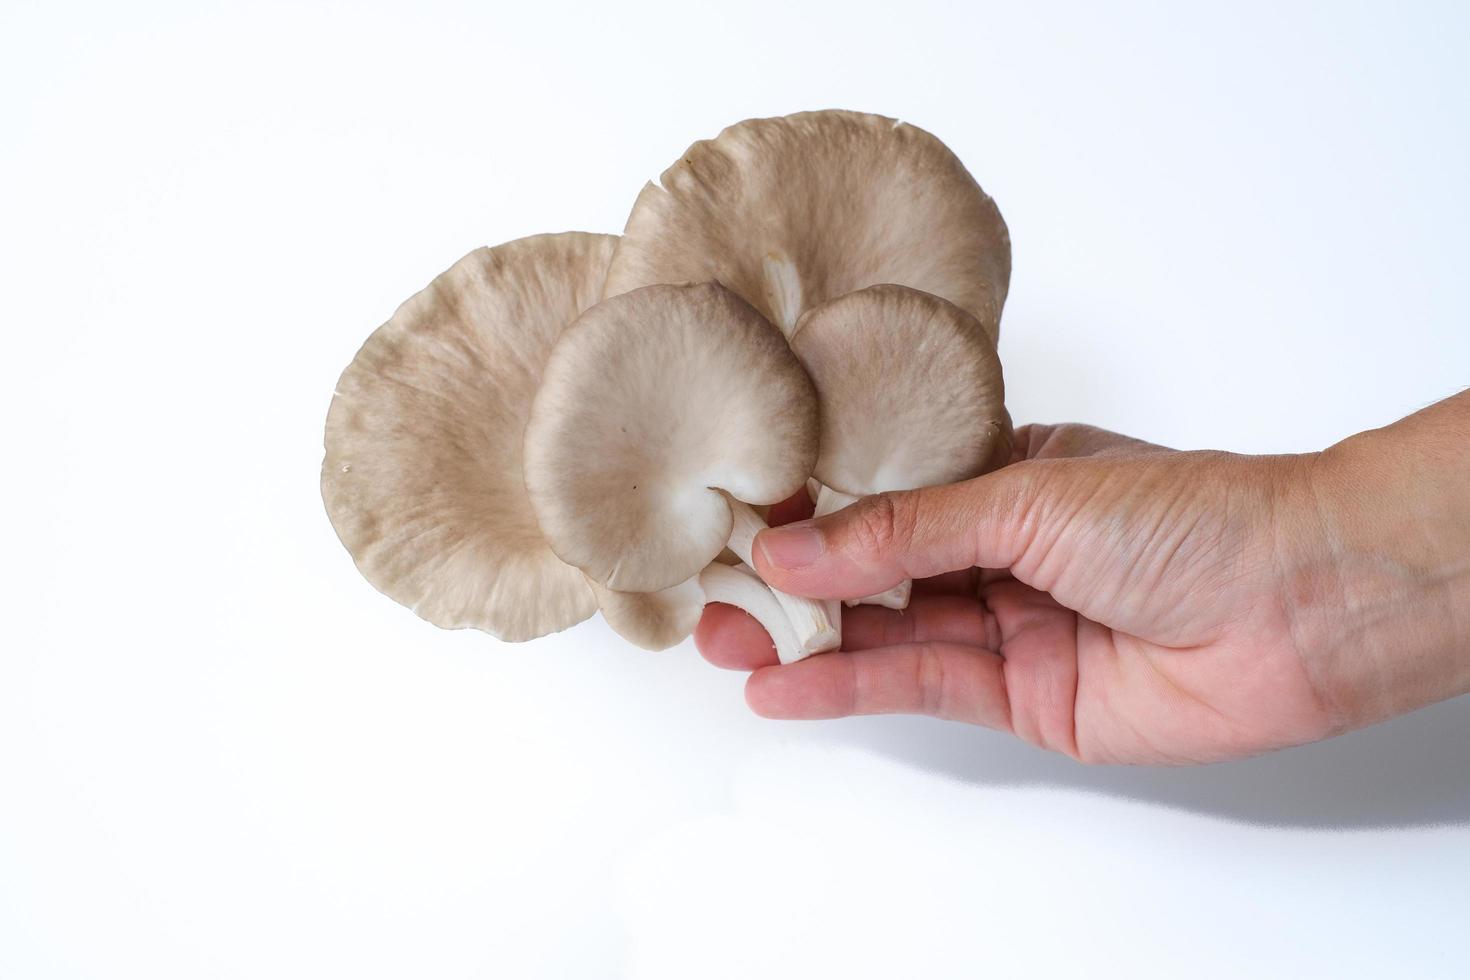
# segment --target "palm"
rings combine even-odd
[[[1012,580],[988,586],[983,597],[996,621],[1006,686],[1012,708],[1012,726],[1027,739],[1093,761],[1194,762],[1242,756],[1315,737],[1322,713],[1294,653],[1227,639],[1179,649],[1104,627],[1059,604],[1053,597]],[[1018,702],[1028,709],[1017,713]]]
[[[829,717],[865,711],[914,711],[1004,728],[1036,744],[1094,761],[1185,762],[1237,757],[1322,736],[1330,724],[1296,650],[1279,638],[1290,635],[1274,590],[1250,584],[1275,580],[1258,566],[1272,560],[1269,490],[1257,477],[1199,480],[1200,466],[1234,466],[1228,458],[1200,459],[1081,426],[1019,429],[1017,458],[1077,460],[1126,457],[1137,461],[1125,486],[1100,481],[1078,500],[1075,519],[1052,523],[1073,530],[1029,549],[1014,567],[1002,570],[963,570],[916,583],[914,603],[904,612],[861,606],[844,614],[844,653],[775,669],[769,642],[755,623],[729,607],[710,607],[696,637],[705,656],[723,666],[754,670],[747,693],[756,710],[783,717]],[[1089,520],[1102,509],[1114,519]]]

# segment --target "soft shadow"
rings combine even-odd
[[[1470,697],[1466,695],[1371,728],[1318,743],[1247,760],[1199,767],[1088,767],[999,734],[962,725],[909,717],[855,718],[831,729],[833,740],[859,747],[921,769],[941,772],[970,782],[993,785],[1043,785],[1108,794],[1262,825],[1355,829],[1470,824]]]

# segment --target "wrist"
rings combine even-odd
[[[1357,436],[1302,460],[1292,533],[1303,543],[1286,595],[1294,640],[1329,710],[1345,729],[1370,724],[1470,690],[1470,456],[1435,438],[1444,434],[1410,420]]]

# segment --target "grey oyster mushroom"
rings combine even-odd
[[[406,302],[370,336],[339,379],[327,418],[321,489],[331,523],[361,572],[376,588],[430,622],[445,628],[475,627],[506,641],[523,641],[564,629],[589,617],[597,608],[596,597],[580,571],[558,559],[542,534],[521,479],[523,432],[544,364],[565,326],[598,300],[616,238],[605,235],[566,233],[534,236],[471,252]]]
[[[650,286],[608,299],[589,309],[567,329],[547,363],[525,433],[525,480],[540,525],[555,552],[604,589],[627,593],[660,593],[700,577],[727,547],[748,564],[754,535],[766,525],[752,506],[782,501],[803,487],[815,461],[818,431],[816,397],[811,381],[779,331],[748,304],[716,283]],[[806,655],[837,647],[841,622],[831,622],[821,602],[775,593]],[[734,583],[716,569],[707,579]],[[685,591],[681,608],[692,606],[692,593]]]
[[[606,297],[650,284],[717,281],[738,294],[790,336],[803,312],[855,290],[881,283],[904,285],[943,297],[975,316],[995,342],[1010,277],[1010,239],[999,209],[942,141],[915,126],[883,116],[836,109],[737,122],[710,140],[696,142],[637,198],[607,275]]]
[[[737,292],[792,338],[803,316],[842,297],[875,285],[894,284],[937,296],[969,314],[995,347],[1011,266],[1009,234],[998,208],[944,143],[918,127],[887,117],[835,109],[737,122],[712,139],[697,142],[638,196],[608,273],[604,294],[611,296],[649,283],[715,280]],[[907,605],[908,588],[902,586],[882,596],[863,599],[901,608]],[[843,497],[828,494],[819,504],[830,509]]]
[[[640,647],[663,650],[689,637],[706,602],[736,604],[761,622],[784,664],[840,646],[841,606],[773,591],[753,570],[752,547],[766,508],[809,486],[820,516],[868,494],[964,479],[1006,462],[1012,437],[996,343],[1010,275],[1010,241],[1001,213],[952,152],[928,132],[884,116],[834,110],[743,121],[692,147],[637,197],[623,237],[581,233],[538,235],[471,252],[402,305],[364,344],[338,382],[327,418],[321,491],[331,523],[362,574],[381,591],[441,628],[475,627],[506,641],[527,640],[577,624],[599,609],[613,630]],[[907,606],[906,583],[882,595],[848,600]]]

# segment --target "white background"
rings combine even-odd
[[[1207,770],[1086,769],[987,732],[911,718],[775,724],[747,713],[738,676],[707,667],[689,646],[655,656],[622,645],[597,621],[522,647],[432,628],[366,585],[333,535],[317,492],[323,418],[338,371],[396,305],[469,249],[545,230],[619,231],[635,192],[694,140],[745,117],[840,105],[900,116],[946,139],[1000,204],[1014,236],[1015,273],[1001,344],[1017,421],[1085,420],[1172,445],[1262,452],[1310,450],[1412,411],[1470,384],[1469,16],[1456,4],[1146,6],[923,3],[554,4],[61,4],[8,0],[0,8],[0,406],[5,446],[0,638],[0,979],[992,976],[1465,976],[1470,969],[1470,704],[1464,698],[1334,742]]]

